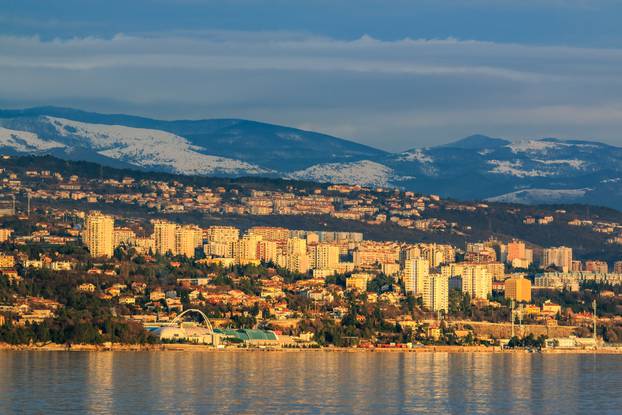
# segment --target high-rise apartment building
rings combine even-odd
[[[608,263],[604,261],[595,260],[585,261],[585,271],[590,272],[602,274],[604,274],[608,273]]]
[[[268,240],[260,240],[258,243],[258,258],[265,262],[276,262],[278,253],[278,246],[276,241]]]
[[[572,248],[561,246],[562,247],[549,248],[542,250],[542,256],[541,267],[545,268],[551,266],[556,266],[560,268],[565,272],[568,272],[572,270],[573,254]]]
[[[0,242],[4,242],[8,240],[11,236],[13,232],[13,230],[11,229],[0,229]]]
[[[506,261],[516,268],[527,268],[532,264],[533,260],[533,250],[526,248],[525,242],[514,240],[507,244],[507,252]]]
[[[292,253],[294,254],[289,254],[285,257],[286,261],[285,265],[288,270],[294,272],[301,273],[303,274],[308,272],[310,268],[310,262],[309,257],[306,253],[302,254],[296,253]]]
[[[125,245],[133,244],[136,237],[135,232],[130,229],[125,227],[119,228],[114,227],[113,236],[113,245],[116,247],[122,244],[127,244]]]
[[[238,263],[243,263],[249,261],[254,261],[259,260],[259,242],[262,241],[262,237],[258,235],[250,234],[246,234],[238,241],[233,245],[237,248],[234,249],[234,257]]]
[[[206,231],[206,235],[208,242],[225,243],[238,241],[240,232],[238,228],[231,226],[209,226]]]
[[[176,252],[176,236],[177,224],[171,222],[160,220],[153,220],[154,232],[154,241],[156,253],[162,255],[169,253],[174,255]]]
[[[423,294],[424,282],[426,277],[428,277],[430,269],[429,263],[427,259],[419,258],[414,259],[405,260],[404,275],[404,283],[406,292],[411,293],[415,295],[419,295]]]
[[[492,293],[492,277],[486,268],[486,267],[479,265],[472,265],[464,268],[462,272],[462,291],[471,295],[472,298],[485,299]]]
[[[507,244],[507,262],[511,263],[516,259],[524,259],[526,256],[526,248],[525,243],[521,241],[513,240]]]
[[[424,307],[431,311],[448,311],[449,278],[440,274],[431,274],[424,278],[422,298]]]
[[[114,218],[111,216],[105,215],[98,211],[94,211],[86,216],[83,237],[84,242],[88,248],[92,257],[110,257],[113,255],[114,247]]]
[[[520,302],[531,302],[531,281],[523,277],[513,277],[508,279],[504,282],[505,294],[505,298],[514,300]]]
[[[287,255],[307,255],[307,246],[306,239],[298,238],[289,238],[287,241],[287,252],[286,250]]]
[[[311,263],[311,267],[315,269],[323,269],[327,270],[336,269],[339,267],[340,253],[340,248],[336,245],[325,243],[318,243],[320,244],[310,245],[308,249]]]
[[[278,227],[255,226],[248,230],[248,234],[252,234],[254,235],[261,236],[263,241],[271,241],[276,243],[277,249],[279,253],[283,253],[287,247],[287,242],[290,237],[290,230],[286,228]]]
[[[274,241],[278,241],[285,240],[289,239],[290,235],[290,230],[286,228],[278,227],[255,226],[248,229],[248,233],[257,235],[261,236],[263,240]]]
[[[203,232],[200,227],[192,225],[184,225],[180,226],[177,226],[175,230],[175,249],[173,253],[176,255],[181,255],[190,258],[194,257],[195,255],[196,248],[201,247],[203,243]]]

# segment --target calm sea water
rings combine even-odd
[[[120,414],[199,414],[216,413],[249,414],[283,413],[376,414],[430,413],[527,414],[622,413],[622,356],[510,354],[385,353],[259,352],[224,352],[212,353],[190,352],[0,352],[0,414],[46,414],[69,413]]]

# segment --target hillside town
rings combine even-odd
[[[470,231],[467,226],[429,216],[429,212],[447,211],[470,212],[489,209],[486,203],[460,203],[393,189],[374,189],[345,185],[315,185],[310,191],[293,183],[284,191],[241,188],[237,183],[210,188],[193,186],[174,180],[88,178],[56,171],[30,169],[19,172],[0,167],[4,197],[0,211],[0,341],[14,344],[77,343],[198,343],[221,347],[411,347],[437,345],[545,348],[578,348],[611,347],[622,340],[622,259],[610,262],[599,258],[578,257],[571,246],[542,246],[511,236],[458,243],[366,239],[363,232],[314,228],[306,229],[262,225],[242,226],[194,224],[165,214],[198,211],[256,217],[264,215],[328,216],[349,221],[363,221],[372,226],[389,222],[413,231],[461,233]],[[507,206],[524,226],[550,226],[568,215],[565,209],[523,217],[515,207]],[[591,227],[594,233],[618,234],[621,225],[573,218],[567,227]]]
[[[498,227],[498,232],[512,235],[538,244],[539,228],[554,232],[557,239],[589,240],[593,244],[604,244],[611,261],[617,260],[618,245],[622,242],[622,215],[610,209],[602,216],[597,209],[579,209],[555,208],[547,209],[482,202],[464,202],[392,188],[261,179],[233,180],[139,172],[113,169],[90,163],[69,162],[49,157],[14,157],[4,155],[0,167],[0,214],[12,214],[18,206],[23,212],[35,207],[57,210],[58,215],[70,210],[85,211],[95,209],[130,218],[151,215],[174,217],[178,221],[196,223],[207,218],[248,217],[252,221],[296,223],[304,220],[343,227],[355,226],[378,239],[414,239],[423,237],[429,240],[449,241],[481,239]],[[400,238],[390,237],[398,232]]]

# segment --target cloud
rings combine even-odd
[[[391,149],[400,149],[435,143],[475,132],[504,135],[563,133],[579,138],[597,137],[614,142],[622,124],[622,50],[613,48],[583,48],[563,46],[544,46],[464,40],[454,38],[381,40],[366,35],[349,40],[289,31],[178,31],[158,34],[119,34],[109,37],[90,36],[44,39],[34,36],[0,36],[0,104],[7,106],[49,104],[83,106],[87,109],[117,112],[127,111],[159,117],[244,117],[304,127],[355,138],[359,141]]]
[[[491,42],[461,41],[454,39],[406,39],[395,41],[380,41],[366,35],[353,41],[280,33],[207,32],[202,34],[136,37],[118,34],[111,38],[87,37],[44,41],[37,37],[0,37],[0,67],[11,68],[53,69],[82,71],[125,67],[150,68],[222,70],[338,71],[433,76],[470,76],[499,78],[514,81],[551,81],[567,76],[557,67],[567,61],[588,63],[594,58],[621,64],[622,50],[584,49],[561,47],[529,47],[513,44],[500,45]]]

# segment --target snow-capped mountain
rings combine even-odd
[[[87,123],[59,118],[46,116],[40,122],[47,122],[64,141],[73,141],[72,147],[87,147],[97,152],[99,155],[145,168],[166,168],[176,173],[191,174],[212,174],[216,173],[231,174],[256,174],[269,173],[269,170],[238,160],[204,154],[206,149],[193,145],[186,139],[171,133],[158,130],[122,126]]]
[[[529,203],[554,203],[575,202],[600,204],[617,207],[618,202],[622,200],[622,188],[619,184],[619,179],[622,175],[622,148],[596,142],[551,139],[512,141],[482,136],[471,136],[453,143],[424,149],[414,149],[389,157],[385,164],[401,174],[416,176],[416,180],[400,184],[424,192],[434,192],[462,199],[483,199]]]
[[[394,186],[425,193],[433,193],[460,199],[544,203],[581,202],[618,207],[622,200],[622,148],[591,141],[547,139],[515,141],[476,135],[441,146],[411,149],[400,153],[391,153],[323,134],[246,120],[226,119],[187,121],[163,121],[124,115],[106,115],[61,108],[46,107],[21,110],[0,110],[0,152],[7,154],[51,154],[62,158],[92,161],[114,166],[189,174],[231,176],[254,175],[373,186]]]
[[[331,163],[314,165],[304,170],[296,171],[287,175],[288,178],[297,179],[310,180],[319,182],[340,183],[353,183],[365,186],[388,186],[397,181],[398,177],[392,169],[382,164],[368,160],[361,160],[361,161],[346,163]]]
[[[49,150],[56,148],[64,148],[66,145],[50,140],[44,140],[39,138],[37,134],[25,131],[18,131],[0,127],[0,147],[10,148],[18,152],[37,152]]]
[[[253,121],[236,119],[185,120],[165,121],[118,114],[108,115],[54,107],[41,107],[21,110],[0,110],[0,126],[15,130],[33,132],[44,138],[64,143],[72,136],[62,136],[56,128],[50,124],[50,118],[60,119],[83,123],[84,128],[101,130],[105,126],[120,126],[158,131],[157,139],[163,138],[162,133],[169,133],[177,137],[175,141],[183,140],[182,148],[202,154],[241,161],[253,166],[259,166],[262,170],[280,173],[302,170],[319,163],[331,163],[352,162],[367,159],[373,160],[388,154],[381,150],[324,134]],[[89,154],[99,162],[124,163],[119,159],[99,154]],[[245,173],[241,168],[240,174],[257,174],[254,167]],[[80,143],[76,140],[71,140],[72,147]],[[88,156],[85,152],[81,151],[80,158]],[[91,138],[85,137],[85,142],[90,142]],[[123,143],[114,143],[114,148]],[[100,127],[91,127],[93,123]],[[160,170],[167,170],[161,165]]]

